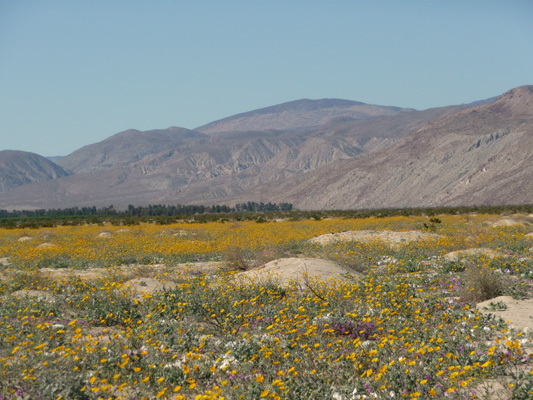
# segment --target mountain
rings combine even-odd
[[[178,127],[171,127],[167,129],[144,131],[144,132],[133,129],[118,133],[98,143],[85,146],[69,155],[58,160],[58,164],[64,168],[77,173],[104,170],[137,161],[148,155],[174,148],[180,146],[189,141],[203,138],[208,136],[201,133]]]
[[[290,179],[277,186],[277,196],[269,196],[270,200],[291,201],[303,208],[316,209],[436,206],[449,205],[501,204],[533,204],[533,86],[522,86],[504,93],[495,102],[468,109],[430,122],[395,145],[358,159],[329,165],[313,173]],[[260,194],[269,191],[268,187],[257,187],[245,197],[261,199]]]
[[[263,201],[290,202],[303,209],[435,206],[439,205],[533,203],[532,170],[532,87],[526,86],[511,90],[494,100],[418,111],[397,109],[388,115],[358,117],[349,110],[363,103],[340,101],[298,101],[242,114],[254,129],[240,131],[235,124],[230,131],[216,131],[216,124],[201,132],[177,127],[143,132],[132,130],[119,133],[101,142],[87,146],[59,160],[61,165],[73,171],[73,175],[47,181],[27,184],[0,195],[0,208],[59,208],[75,206],[106,206],[125,207],[129,204],[179,203],[226,204],[247,201]],[[323,123],[284,129],[260,129],[265,115],[282,125],[288,116],[301,109],[304,113],[329,109],[336,109],[337,115],[330,113]],[[340,114],[341,107],[348,111],[347,115]]]
[[[239,114],[222,119],[194,129],[207,134],[234,131],[247,131],[268,130],[272,129],[281,130],[299,129],[309,127],[322,125],[333,118],[341,116],[356,119],[364,119],[378,116],[399,114],[398,113],[414,111],[413,109],[394,107],[371,105],[359,102],[337,99],[322,99],[318,100],[302,99]]]
[[[6,208],[11,204],[28,208],[52,208],[88,205],[124,207],[128,204],[167,203],[218,203],[244,195],[257,187],[268,184],[281,185],[292,177],[318,170],[329,164],[360,157],[395,144],[427,123],[443,116],[455,113],[469,107],[464,105],[431,109],[422,111],[399,112],[392,115],[358,119],[347,116],[334,117],[321,126],[287,130],[239,131],[210,135],[175,127],[167,129],[143,132],[131,130],[119,133],[101,142],[86,146],[63,158],[58,162],[77,173],[73,176],[41,184],[29,185],[0,198],[0,206]],[[266,192],[270,196],[278,195],[276,187]],[[283,118],[283,106],[278,117]]]
[[[72,174],[44,157],[33,153],[19,151],[5,150],[0,152],[0,192],[6,192],[29,183],[47,181],[57,179]]]

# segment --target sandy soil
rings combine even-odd
[[[45,242],[46,243],[42,243],[37,246],[37,248],[41,249],[44,248],[54,247],[55,245],[51,243]]]
[[[147,296],[152,295],[154,292],[162,290],[169,289],[176,286],[176,284],[171,282],[165,282],[151,278],[140,277],[140,278],[131,279],[123,284],[123,288],[130,289],[134,292],[134,297],[141,301]]]
[[[52,302],[55,301],[55,296],[51,293],[45,291],[37,290],[31,290],[25,289],[23,290],[19,290],[12,293],[8,296],[19,297],[23,297],[27,296],[34,297]]]
[[[396,231],[374,231],[369,230],[365,231],[348,231],[337,233],[324,234],[311,239],[310,242],[313,243],[326,244],[337,241],[359,241],[366,242],[376,240],[380,240],[392,245],[396,245],[408,244],[409,242],[423,240],[436,240],[443,237],[440,235],[418,231],[404,231],[400,232]]]
[[[486,248],[469,248],[471,249],[466,249],[452,252],[444,255],[443,259],[446,261],[457,261],[465,257],[483,255],[489,258],[493,258],[504,257],[505,254],[496,251],[492,249]]]
[[[319,278],[323,280],[333,279],[348,280],[358,279],[358,275],[353,271],[332,261],[319,259],[303,258],[282,258],[270,262],[259,268],[237,274],[238,278],[246,280],[260,280],[271,279],[283,285],[287,285],[292,281],[297,281],[301,283],[305,282],[304,274],[311,278]]]
[[[477,304],[477,309],[484,314],[489,314],[489,313],[501,318],[509,323],[510,327],[524,331],[531,331],[533,328],[533,299],[517,300],[509,296],[500,296],[493,299],[488,300],[481,303]],[[504,303],[508,307],[505,309],[495,309],[490,304],[496,304],[500,302]]]
[[[490,224],[494,227],[504,227],[520,225],[524,225],[523,222],[515,220],[516,219],[507,218],[496,221],[496,222]]]
[[[509,296],[500,296],[477,304],[477,309],[484,314],[493,314],[497,318],[501,318],[508,323],[510,327],[520,331],[528,332],[533,329],[533,299],[516,300]],[[512,375],[499,380],[493,379],[479,382],[472,388],[479,398],[490,400],[502,400],[511,398],[511,391],[508,386],[513,380]],[[526,364],[521,369],[525,374],[529,371],[531,367]],[[532,357],[533,349],[529,348],[524,348],[525,353],[526,351]],[[495,341],[491,341],[490,345],[505,346],[501,343],[498,345]],[[504,302],[505,307],[497,308]]]

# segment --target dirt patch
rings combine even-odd
[[[177,264],[176,268],[183,272],[184,272],[185,276],[195,276],[200,275],[206,273],[211,273],[216,271],[224,264],[221,262],[212,261],[214,262],[201,262],[187,263]]]
[[[10,296],[17,297],[23,297],[27,296],[34,297],[52,302],[52,301],[56,301],[54,295],[48,292],[37,290],[29,290],[25,289],[23,290],[19,290],[14,292],[10,294]]]
[[[523,225],[523,223],[514,219],[506,218],[507,219],[502,219],[491,224],[494,227],[505,227],[512,226]]]
[[[471,248],[448,253],[442,258],[446,261],[457,261],[463,258],[471,256],[477,256],[482,255],[492,259],[493,258],[503,257],[506,255],[495,250],[487,248]]]
[[[379,240],[395,246],[406,244],[414,241],[429,240],[437,240],[443,237],[443,236],[436,234],[417,231],[374,231],[368,230],[366,231],[348,231],[337,233],[324,234],[311,239],[311,243],[327,244],[332,242],[341,241],[353,241],[368,242],[376,240]]]
[[[511,391],[508,387],[509,382],[500,382],[494,379],[489,379],[476,384],[472,389],[474,395],[475,393],[476,398],[488,400],[506,400],[511,399]]]
[[[18,242],[25,242],[33,240],[33,238],[28,236],[23,236],[18,239]]]
[[[172,234],[172,236],[177,237],[183,237],[192,236],[190,232],[182,230],[181,230],[177,232]]]
[[[123,288],[131,289],[134,293],[134,297],[140,300],[144,300],[145,296],[149,296],[157,291],[169,289],[176,286],[173,282],[164,282],[151,278],[136,278],[128,281],[123,284]]]
[[[84,279],[96,279],[102,276],[106,271],[100,268],[93,268],[84,270],[64,269],[41,268],[39,271],[48,275],[56,277],[61,277],[78,276]]]
[[[115,268],[117,273],[124,273],[130,276],[141,276],[141,279],[147,281],[147,279],[157,275],[164,271],[168,280],[179,279],[186,277],[192,277],[207,273],[211,273],[217,271],[222,263],[218,262],[196,262],[194,263],[188,263],[178,264],[174,267],[167,267],[163,264],[149,265],[125,265]],[[40,272],[56,277],[62,277],[77,276],[83,279],[98,279],[110,271],[103,268],[91,268],[82,270],[70,269],[41,268]],[[161,283],[161,280],[156,281]]]
[[[102,232],[97,235],[98,238],[111,238],[112,236],[113,235],[109,232]]]
[[[4,258],[0,258],[0,266],[6,267],[7,266],[11,265],[11,264],[8,257],[2,257]]]
[[[480,312],[487,315],[492,314],[497,318],[501,318],[508,323],[510,327],[520,331],[527,332],[533,330],[533,299],[517,300],[509,296],[500,296],[477,304],[476,307]],[[493,379],[482,381],[473,386],[473,392],[480,398],[491,400],[511,399],[511,391],[508,384],[514,383],[512,375],[504,376],[497,380]],[[517,367],[521,372],[527,374],[532,367],[526,363]],[[505,351],[505,345],[501,343],[499,344],[495,341],[491,341],[489,345],[495,345]],[[532,349],[527,346],[523,346],[523,351],[531,357],[532,355]]]
[[[44,243],[43,243],[37,246],[38,249],[48,248],[55,247],[55,245],[51,243],[46,242]]]
[[[533,328],[533,299],[517,300],[509,296],[500,296],[477,304],[477,309],[484,314],[492,314],[508,322],[510,326],[518,330],[526,330],[531,331]],[[500,306],[505,303],[505,308]]]
[[[357,279],[358,275],[354,272],[334,262],[328,260],[305,258],[284,258],[272,261],[259,268],[237,274],[237,279],[250,280],[261,280],[272,279],[282,285],[286,285],[293,280],[303,284],[305,281],[305,274],[310,278],[317,278],[323,281],[330,279],[340,279],[345,281]]]
[[[530,233],[529,233],[523,236],[525,236],[525,238],[532,239],[533,239],[533,232],[532,232]]]

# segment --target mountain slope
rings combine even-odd
[[[469,105],[452,106],[421,111],[397,112],[392,115],[360,119],[343,116],[333,118],[321,125],[298,129],[224,132],[210,135],[178,128],[148,132],[126,131],[65,157],[77,174],[44,183],[32,183],[0,195],[0,208],[57,208],[88,205],[124,207],[129,204],[168,203],[230,203],[246,201],[288,201],[301,208],[340,208],[488,203],[496,199],[499,203],[508,201],[496,196],[501,188],[507,188],[511,203],[528,202],[528,193],[521,188],[529,188],[531,158],[529,152],[531,119],[527,88],[518,88],[501,96],[497,101],[473,108]],[[516,154],[513,164],[505,160],[508,148]],[[482,176],[489,179],[477,185]],[[465,188],[457,186],[463,179]],[[499,170],[500,163],[506,167]]]
[[[480,204],[533,204],[533,86],[523,86],[506,92],[494,102],[460,112],[429,123],[396,145],[358,159],[330,165],[314,173],[287,180],[278,190],[278,195],[273,200],[291,201],[303,208],[319,209],[340,208],[406,207],[423,206]],[[268,188],[257,188],[247,196],[256,196]]]
[[[333,118],[341,116],[356,119],[362,119],[385,115],[393,115],[397,113],[415,111],[411,109],[372,105],[354,101],[335,99],[324,99],[316,100],[303,99],[294,101],[239,114],[210,123],[195,129],[198,131],[209,134],[232,131],[252,131],[274,129],[282,130],[297,129],[321,125]]]
[[[0,152],[0,192],[6,192],[27,184],[34,182],[48,181],[54,179],[56,179],[70,175],[70,173],[42,156],[33,153],[18,151],[5,150]]]
[[[12,204],[32,208],[54,208],[80,205],[121,206],[159,202],[183,203],[198,202],[208,203],[225,201],[252,189],[256,186],[276,182],[280,183],[293,176],[319,169],[328,164],[361,156],[366,152],[389,146],[415,131],[427,121],[461,110],[465,106],[454,106],[444,108],[403,113],[360,120],[344,117],[334,119],[319,127],[289,131],[277,130],[237,132],[208,136],[192,131],[185,131],[188,140],[176,139],[165,130],[144,132],[128,131],[117,134],[99,143],[87,146],[62,159],[63,163],[78,172],[74,176],[43,185],[35,184],[27,186],[0,198],[0,206],[7,208]],[[140,151],[148,153],[142,157]],[[162,146],[164,151],[157,152]]]
[[[208,136],[201,133],[182,128],[175,127],[171,127],[163,130],[152,130],[148,131],[128,130],[114,135],[98,143],[85,146],[78,150],[59,160],[58,163],[62,167],[74,172],[86,172],[103,170],[137,161],[148,155],[175,148],[193,140],[201,139]]]

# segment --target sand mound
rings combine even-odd
[[[46,242],[44,243],[43,243],[37,246],[38,249],[48,248],[55,247],[55,245],[51,243]]]
[[[407,244],[412,241],[429,240],[436,240],[443,237],[441,235],[417,231],[404,231],[400,232],[396,231],[348,231],[337,233],[324,234],[311,239],[311,243],[327,244],[332,242],[341,241],[354,241],[369,242],[375,240],[379,240],[392,245],[396,245]]]
[[[517,300],[509,296],[500,296],[477,304],[477,309],[484,314],[492,314],[503,319],[503,320],[508,321],[510,326],[521,331],[525,329],[529,330],[533,329],[533,299]],[[508,308],[502,309],[498,307],[502,302]]]
[[[112,234],[109,232],[102,232],[98,234],[97,237],[102,238],[108,238],[112,237]]]
[[[457,261],[463,258],[470,256],[474,256],[483,255],[490,258],[504,257],[505,255],[492,249],[486,248],[471,248],[469,249],[461,250],[449,253],[442,258],[446,261]]]
[[[8,266],[12,264],[9,262],[9,258],[7,257],[2,257],[4,258],[0,258],[0,266]]]
[[[18,242],[24,242],[33,240],[33,238],[28,236],[23,236],[18,239]]]
[[[507,218],[506,219],[502,219],[491,224],[494,227],[506,227],[510,226],[523,225],[523,223],[513,219]]]
[[[529,233],[523,236],[525,236],[525,238],[532,239],[533,239],[533,232],[532,232],[530,233]]]
[[[352,280],[358,276],[355,272],[334,262],[328,260],[305,258],[282,258],[270,262],[259,268],[241,273],[237,275],[237,279],[252,280],[263,280],[271,278],[282,285],[286,285],[291,281],[304,282],[304,273],[311,278],[317,277],[324,281],[331,278],[345,280],[345,281]]]
[[[204,262],[200,262],[182,263],[176,265],[176,268],[181,272],[185,273],[186,276],[196,276],[201,274],[210,273],[217,271],[223,263],[216,261],[208,261]]]

